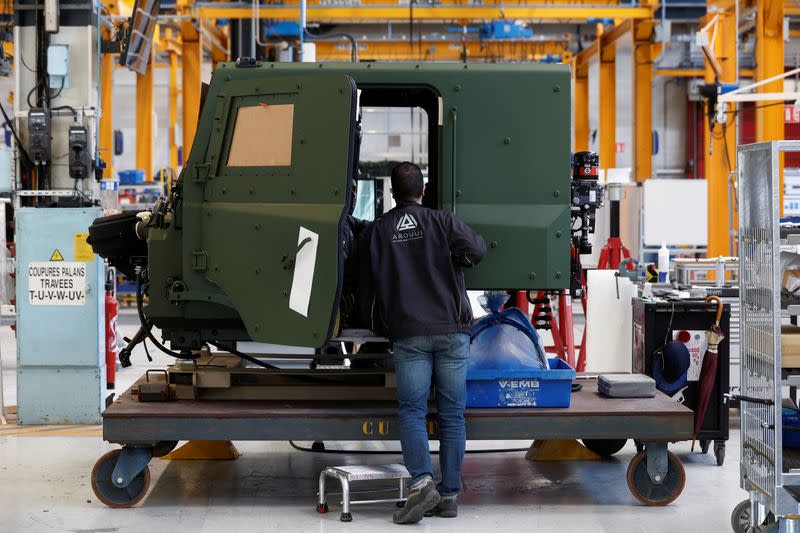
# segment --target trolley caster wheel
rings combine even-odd
[[[684,467],[678,457],[671,452],[667,452],[668,470],[664,480],[659,484],[655,484],[651,479],[647,470],[647,456],[645,452],[641,452],[632,459],[627,470],[627,483],[632,494],[642,503],[649,506],[665,506],[677,499],[684,489],[686,478]]]
[[[627,439],[582,439],[583,445],[590,450],[603,457],[611,457],[622,449],[627,442]]]
[[[318,513],[323,514],[328,512],[329,510],[327,503],[323,503],[325,504],[318,504],[316,510]]]
[[[164,457],[172,451],[177,447],[178,441],[159,441],[153,448],[152,453],[153,457]]]
[[[340,517],[340,521],[343,522],[350,522],[352,521],[352,517],[351,513],[341,513]]]
[[[763,526],[774,524],[775,520],[773,513],[769,513],[762,525],[753,528],[750,523],[750,515],[751,509],[749,500],[744,500],[737,505],[734,509],[731,516],[731,525],[734,533],[759,533],[767,530]]]
[[[725,458],[725,454],[726,446],[725,441],[715,441],[714,446],[714,453],[716,460],[717,466],[723,466]]]
[[[702,454],[707,454],[709,450],[711,442],[710,440],[701,440],[700,443],[700,450]]]
[[[634,442],[637,453],[641,453],[645,450],[645,446],[643,442],[637,439],[634,439]]]
[[[311,447],[312,451],[317,452],[323,452],[326,450],[324,442],[320,441],[314,441]]]
[[[145,466],[144,470],[131,480],[130,484],[124,488],[119,488],[112,483],[112,474],[117,463],[118,458],[121,453],[120,448],[109,452],[100,457],[93,467],[91,474],[91,488],[99,500],[107,506],[113,508],[125,508],[134,506],[142,500],[146,494],[150,483],[150,476],[149,467]]]

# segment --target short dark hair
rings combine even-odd
[[[407,201],[419,198],[422,196],[424,188],[424,182],[421,170],[418,166],[410,162],[403,162],[398,164],[392,169],[391,178],[391,185],[395,199],[399,201]]]

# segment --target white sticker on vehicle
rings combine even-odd
[[[299,249],[296,255],[293,277],[289,301],[289,308],[307,318],[311,295],[317,254],[319,235],[301,226],[299,232],[297,244]]]

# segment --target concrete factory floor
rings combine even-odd
[[[115,447],[103,442],[97,427],[19,434],[18,427],[0,425],[0,531],[51,532],[184,531],[199,532],[240,531],[320,532],[333,531],[400,531],[391,522],[392,504],[354,507],[352,524],[339,523],[339,505],[331,505],[331,512],[322,516],[314,511],[317,473],[327,465],[401,462],[401,455],[312,454],[293,450],[288,443],[236,442],[242,456],[234,461],[151,461],[151,492],[137,508],[116,510],[107,508],[96,499],[89,485],[89,473],[98,456]],[[531,463],[520,453],[471,454],[466,460],[459,519],[425,518],[416,530],[478,532],[494,530],[552,532],[623,532],[730,531],[730,511],[747,495],[738,487],[739,432],[732,430],[724,467],[715,466],[713,455],[691,454],[688,442],[670,446],[685,463],[687,482],[682,496],[670,506],[658,508],[641,507],[628,490],[625,479],[627,464],[636,452],[632,443],[611,460],[594,462]],[[0,341],[4,368],[6,404],[15,404],[15,361],[13,332],[3,326]],[[118,373],[118,382],[126,387],[148,367],[144,354],[135,354],[135,366]],[[399,450],[399,444],[329,443],[329,448]],[[529,442],[471,442],[468,448],[525,447]],[[134,327],[135,317],[125,312],[120,320],[127,335]],[[157,357],[149,366],[162,367],[168,358]]]

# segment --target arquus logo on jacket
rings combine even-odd
[[[397,232],[393,234],[392,239],[393,242],[405,242],[411,240],[420,239],[424,237],[424,232],[414,215],[410,213],[404,213],[400,218],[396,225]]]

